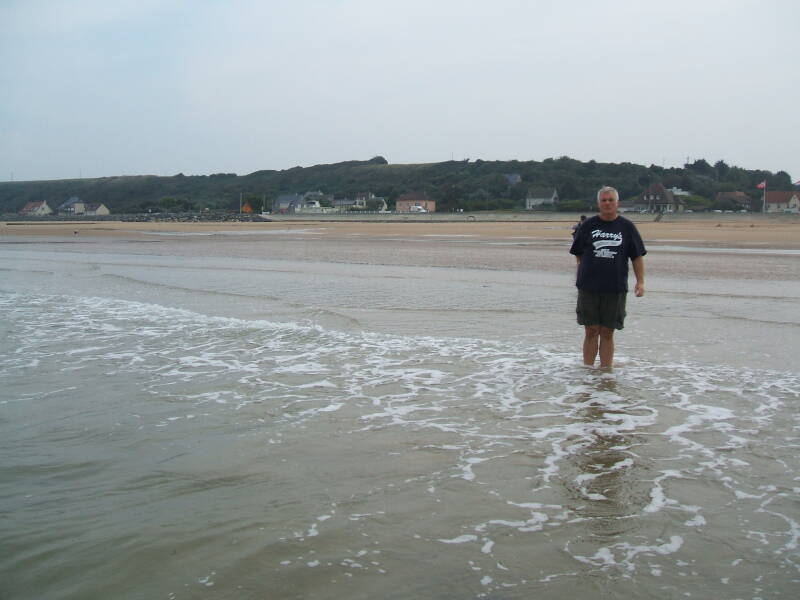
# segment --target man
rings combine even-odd
[[[586,220],[577,231],[570,252],[576,256],[578,266],[576,285],[578,289],[577,322],[585,327],[585,337],[583,343],[583,360],[585,365],[593,366],[599,352],[601,368],[610,369],[613,363],[614,347],[614,330],[623,328],[624,324],[628,274],[628,259],[632,262],[636,283],[634,288],[635,296],[640,297],[644,295],[644,256],[646,252],[641,236],[633,223],[618,214],[619,195],[615,188],[606,186],[597,191],[598,214]]]
[[[581,215],[580,218],[579,222],[575,223],[572,228],[572,235],[573,239],[574,239],[580,226],[584,223],[587,217],[585,215]]]

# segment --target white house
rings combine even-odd
[[[77,197],[71,197],[65,202],[58,206],[57,210],[59,214],[63,214],[76,215],[85,213],[85,204]]]
[[[106,216],[110,214],[110,210],[102,203],[88,203],[83,206],[85,211],[83,214],[90,216]]]
[[[765,193],[766,207],[766,212],[773,213],[800,213],[800,191],[768,191]]]
[[[28,202],[20,212],[21,215],[32,216],[42,216],[52,214],[52,209],[48,205],[46,201],[42,201],[38,202]]]
[[[675,187],[673,187],[668,190],[674,195],[672,196],[691,196],[690,192],[681,189],[681,188]]]
[[[559,200],[557,190],[554,188],[551,194],[544,190],[529,190],[529,194],[525,201],[526,203],[526,210],[531,210],[536,207],[548,204],[553,205],[557,204]]]
[[[109,210],[103,203],[86,203],[82,201],[77,197],[71,197],[70,199],[59,206],[57,210],[59,214],[64,215],[106,216],[110,214]]]

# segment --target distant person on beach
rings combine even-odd
[[[573,240],[575,237],[577,232],[580,227],[585,221],[587,217],[585,216],[587,215],[581,215],[580,218],[579,222],[575,223],[572,228],[572,234]]]
[[[613,364],[614,346],[614,330],[623,328],[625,315],[629,258],[632,263],[636,280],[634,291],[636,298],[644,295],[644,256],[646,252],[641,236],[633,223],[618,214],[619,194],[615,188],[606,186],[600,189],[597,194],[598,215],[589,218],[577,228],[570,253],[576,256],[578,266],[576,284],[578,289],[577,312],[577,322],[585,327],[585,337],[583,343],[583,358],[585,366],[593,366],[599,352],[601,368],[611,368]]]

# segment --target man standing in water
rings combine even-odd
[[[646,252],[641,236],[633,223],[618,214],[619,194],[615,188],[606,186],[597,191],[598,215],[587,219],[578,229],[570,251],[576,257],[578,266],[576,285],[578,289],[577,322],[585,327],[585,337],[583,343],[583,358],[585,366],[593,366],[599,351],[601,368],[611,368],[613,364],[614,346],[614,329],[622,329],[624,324],[628,274],[628,259],[632,262],[636,283],[634,288],[635,296],[640,297],[644,295],[644,256]]]

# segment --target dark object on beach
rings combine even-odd
[[[574,239],[580,227],[585,221],[587,217],[585,216],[587,215],[581,215],[580,218],[579,222],[573,225],[572,230],[572,236]]]

